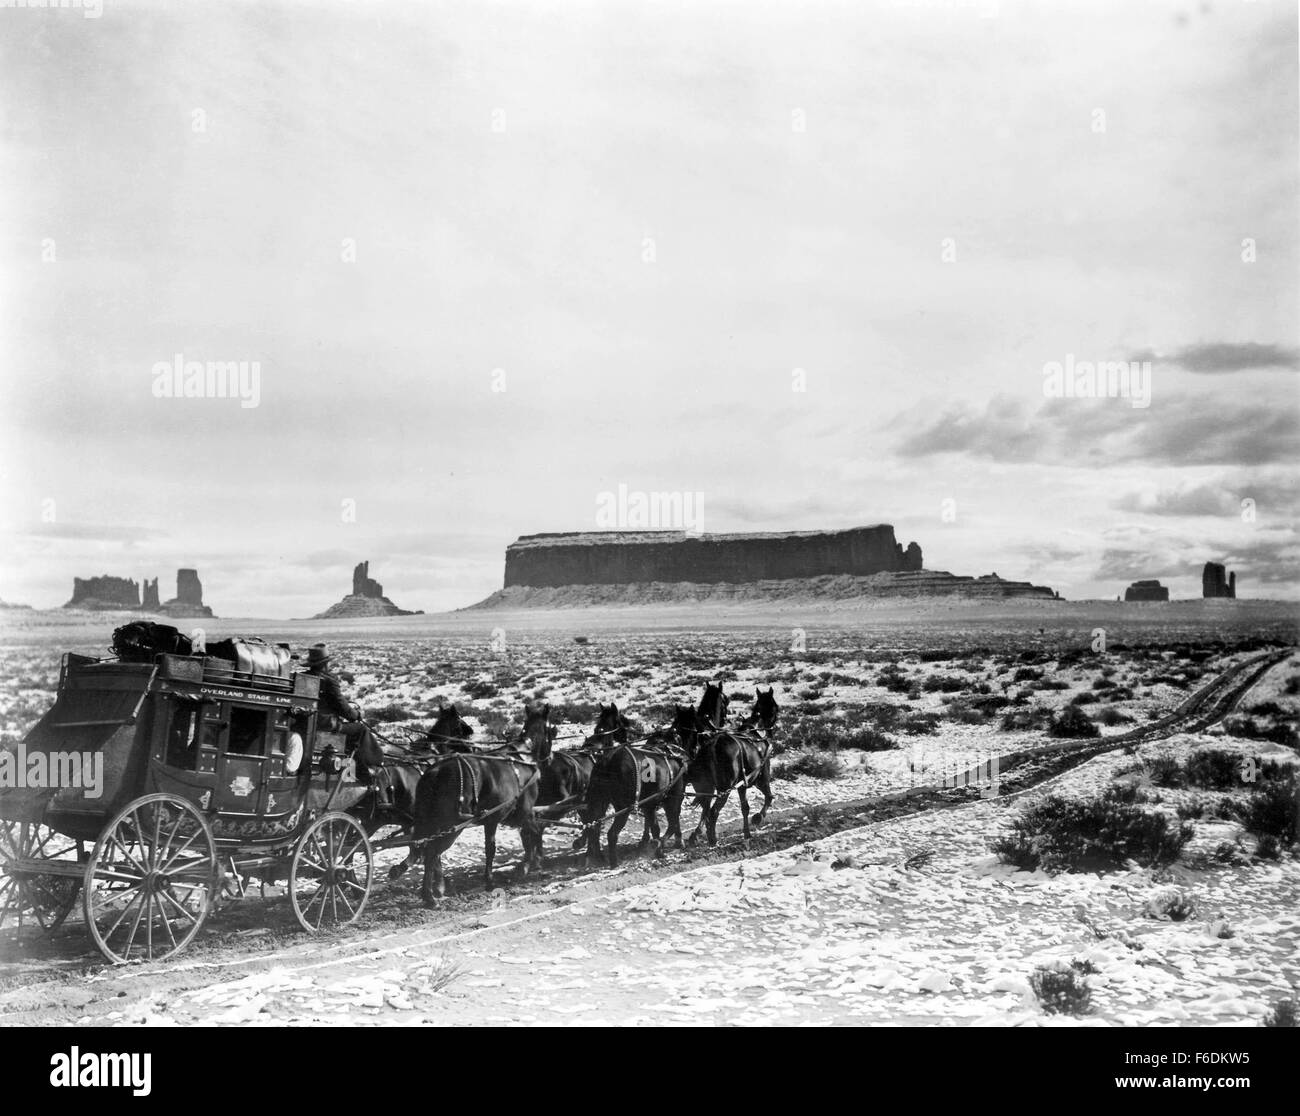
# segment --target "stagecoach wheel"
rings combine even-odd
[[[30,918],[48,933],[57,928],[74,906],[81,884],[80,875],[50,874],[17,869],[15,861],[51,861],[70,868],[78,868],[83,858],[82,842],[60,834],[41,823],[0,821],[0,926],[13,925],[20,927]]]
[[[161,961],[183,951],[204,923],[219,888],[220,872],[214,839],[208,824],[194,805],[171,794],[150,794],[130,803],[103,829],[85,872],[83,904],[86,922],[95,945],[110,962]]]
[[[316,819],[299,840],[292,859],[289,887],[294,914],[307,932],[344,927],[356,921],[366,906],[373,878],[373,851],[363,827],[355,818],[340,812],[329,812]]]

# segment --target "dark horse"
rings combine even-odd
[[[387,826],[398,826],[401,833],[409,833],[414,823],[416,794],[420,778],[427,765],[436,757],[452,751],[468,751],[472,747],[466,742],[475,730],[461,717],[454,704],[440,709],[436,720],[428,731],[405,748],[383,748],[367,779],[372,787],[372,794],[350,811],[362,822],[368,837]],[[412,850],[403,862],[389,868],[389,879],[398,879],[414,864],[415,854]],[[358,767],[372,763],[374,758],[358,753]]]
[[[775,723],[779,711],[771,687],[766,694],[757,693],[753,711],[734,734],[724,729],[729,702],[719,683],[709,683],[694,714],[694,725],[687,725],[683,714],[691,711],[678,709],[678,721],[689,759],[687,774],[695,793],[695,804],[701,808],[700,819],[689,840],[692,845],[698,842],[702,827],[706,828],[709,846],[716,845],[716,821],[731,791],[736,789],[741,807],[744,838],[751,838],[749,808],[747,792],[750,786],[758,787],[765,801],[752,823],[757,826],[762,824],[773,800],[770,788],[770,760],[768,734]]]
[[[462,828],[481,824],[484,830],[485,856],[484,887],[491,891],[497,828],[502,824],[519,828],[523,847],[522,874],[542,864],[542,830],[534,814],[538,791],[538,768],[550,757],[549,704],[527,706],[522,738],[483,752],[454,752],[439,759],[419,778],[415,800],[413,839],[425,841],[422,899],[427,907],[445,895],[445,880],[440,857],[455,841]]]
[[[656,857],[663,857],[665,843],[675,837],[677,848],[682,848],[680,813],[685,791],[683,773],[686,757],[672,730],[659,730],[639,744],[617,742],[602,752],[591,775],[586,804],[580,815],[585,823],[588,859],[598,859],[600,854],[600,828],[607,809],[612,806],[615,812],[607,836],[607,854],[609,867],[618,865],[618,837],[632,812],[639,808],[646,822],[638,849],[642,852],[653,838]],[[661,840],[657,813],[661,804],[666,818],[666,830]]]

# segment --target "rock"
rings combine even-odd
[[[352,593],[311,619],[332,619],[356,617],[373,617],[415,615],[423,614],[419,610],[413,611],[401,609],[383,594],[383,586],[369,577],[369,561],[363,561],[354,568]]]
[[[921,550],[914,542],[906,551],[896,542],[892,525],[879,525],[842,531],[687,535],[677,531],[617,531],[523,536],[506,549],[505,585],[542,587],[655,582],[734,583],[840,574],[863,575],[920,568]]]
[[[106,575],[85,579],[75,578],[72,598],[61,607],[72,609],[101,610],[134,610],[140,608],[140,597],[139,586],[134,580]]]
[[[1236,592],[1235,572],[1225,575],[1225,567],[1221,564],[1207,561],[1203,569],[1202,580],[1203,598],[1235,598]]]
[[[158,610],[163,615],[175,618],[214,618],[214,612],[202,602],[202,585],[196,570],[191,568],[182,568],[177,570],[177,591],[176,596],[162,604]]]
[[[353,588],[352,595],[377,599],[384,598],[382,585],[368,576],[369,561],[363,561],[354,568],[353,577]]]
[[[952,984],[952,978],[950,974],[937,970],[929,970],[916,982],[915,991],[937,993],[947,990]]]
[[[146,578],[143,583],[141,606],[141,611],[157,611],[161,608],[158,585],[159,580],[156,576],[152,581]]]
[[[1126,589],[1124,596],[1125,602],[1138,601],[1169,601],[1169,590],[1157,580],[1141,580],[1133,583]]]

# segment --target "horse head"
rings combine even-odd
[[[438,715],[433,725],[428,731],[422,741],[433,745],[435,749],[455,748],[457,744],[473,736],[474,730],[464,719],[454,705],[444,708],[440,706]]]
[[[680,739],[689,757],[694,758],[700,734],[707,730],[707,725],[697,710],[688,705],[676,705],[671,728]]]
[[[775,726],[778,719],[780,710],[774,695],[774,689],[769,685],[768,691],[756,690],[754,704],[745,722],[743,727],[748,729],[757,728],[765,732],[769,731]]]
[[[704,693],[696,710],[712,730],[720,730],[724,727],[730,700],[724,693],[721,683],[715,682],[710,682],[706,684]]]
[[[551,756],[552,744],[556,735],[556,728],[550,725],[549,718],[551,708],[549,703],[539,702],[532,702],[525,705],[525,718],[522,732],[523,740],[528,742],[533,759],[540,764],[548,762]]]
[[[626,743],[628,739],[629,719],[618,710],[616,703],[611,703],[607,706],[600,705],[600,713],[593,731],[592,739],[602,747],[608,748],[612,743]]]

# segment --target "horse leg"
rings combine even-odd
[[[616,813],[607,835],[607,855],[609,867],[613,868],[618,866],[617,839],[627,820],[628,811],[621,810]]]
[[[445,878],[440,856],[454,843],[455,835],[449,837],[442,837],[429,840],[424,847],[424,875],[422,885],[422,899],[425,907],[436,907],[435,899],[442,899],[445,894]]]
[[[728,796],[729,791],[724,791],[715,796],[712,804],[707,810],[705,817],[707,824],[707,834],[708,844],[712,847],[717,845],[716,828],[717,820]]]
[[[494,859],[496,848],[496,835],[497,823],[494,818],[484,822],[485,867],[484,874],[484,882],[485,890],[490,891],[494,888],[492,873]]]
[[[665,842],[675,837],[676,847],[680,851],[683,847],[683,840],[680,817],[683,801],[682,796],[672,796],[665,800],[664,809],[667,826],[665,834]]]
[[[661,859],[665,856],[657,814],[658,810],[657,806],[651,806],[646,820],[653,840],[656,858]]]
[[[521,868],[521,876],[526,876],[530,870],[540,870],[542,866],[542,827],[533,816],[520,821],[519,829],[521,842],[523,849],[523,860]]]
[[[773,801],[773,797],[770,787],[770,759],[764,763],[762,771],[755,781],[755,785],[762,793],[764,797],[764,803],[754,820],[754,825],[758,826],[763,824],[767,813]]]
[[[417,854],[415,850],[408,846],[408,851],[404,860],[399,864],[392,866],[389,870],[388,875],[389,881],[394,881],[402,877],[412,867],[415,862]],[[409,827],[400,831],[397,836],[411,836],[411,830]],[[368,833],[367,837],[373,835]]]
[[[697,824],[686,843],[693,847],[698,843],[702,829],[705,827],[712,804],[711,797],[704,795],[697,795],[693,804],[702,810]]]
[[[652,824],[654,812],[654,806],[647,807],[642,807],[641,812],[643,816],[643,832],[640,840],[638,844],[638,854],[644,853],[651,839],[652,833]]]
[[[749,818],[749,806],[747,798],[747,788],[742,784],[737,790],[742,816],[743,837],[747,840],[751,837]]]

